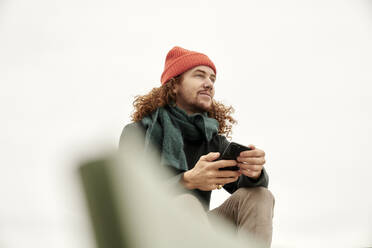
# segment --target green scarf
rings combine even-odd
[[[178,169],[186,171],[188,169],[186,157],[183,148],[183,139],[192,140],[201,140],[203,139],[209,142],[218,131],[219,124],[217,120],[207,116],[207,112],[189,115],[183,110],[175,106],[166,105],[165,107],[160,107],[150,115],[143,118],[141,121],[147,131],[145,135],[145,153],[151,143],[160,148],[161,156],[161,163],[172,166]]]

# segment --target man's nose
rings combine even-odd
[[[207,78],[208,79],[205,79],[204,83],[204,87],[207,89],[213,89],[213,81],[211,79]]]

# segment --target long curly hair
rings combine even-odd
[[[175,85],[180,83],[182,79],[182,74],[172,78],[165,83],[160,87],[153,88],[148,94],[144,95],[137,95],[133,102],[134,110],[131,116],[131,120],[135,122],[142,120],[144,117],[149,115],[153,112],[158,108],[170,104],[176,100],[176,96],[173,91]],[[226,106],[220,102],[216,101],[213,98],[211,108],[207,112],[209,117],[213,118],[217,120],[219,124],[219,128],[218,133],[224,135],[228,138],[231,138],[230,135],[232,132],[232,125],[238,122],[230,115],[234,112],[234,108],[231,106]]]

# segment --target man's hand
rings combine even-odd
[[[265,160],[265,152],[262,150],[258,149],[254,146],[253,145],[249,145],[249,146],[252,150],[245,151],[241,152],[238,158],[237,159],[238,163],[237,166],[240,167],[240,172],[245,175],[251,178],[256,179],[260,177],[263,167],[266,161]]]
[[[230,171],[226,170],[224,171],[220,171],[219,168],[237,165],[237,161],[233,160],[223,160],[215,161],[221,154],[217,152],[212,152],[205,155],[201,156],[194,168],[184,173],[182,180],[183,185],[189,189],[197,189],[205,191],[213,190],[217,188],[217,184],[222,186],[224,185],[233,182],[237,180],[242,173],[238,171]]]

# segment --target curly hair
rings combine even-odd
[[[144,117],[149,115],[157,109],[173,102],[175,102],[176,96],[173,91],[174,85],[180,83],[182,78],[182,74],[172,78],[160,87],[153,88],[148,94],[144,95],[137,95],[133,102],[134,110],[131,116],[131,120],[135,122],[142,120]],[[218,133],[223,134],[229,139],[232,132],[232,125],[237,122],[231,115],[234,111],[233,106],[227,106],[213,99],[211,108],[207,112],[208,116],[217,120],[219,124],[219,128]]]

